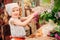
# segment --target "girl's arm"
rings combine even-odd
[[[35,13],[34,13],[32,14],[31,14],[29,18],[23,22],[19,21],[15,21],[14,19],[14,24],[16,25],[25,26],[31,21],[34,16]]]
[[[19,19],[24,20],[25,20],[31,17],[32,14],[26,17],[22,17]]]
[[[27,17],[25,18],[28,19],[23,22],[19,21],[14,21],[14,24],[18,25],[23,26],[27,25],[32,19],[35,15],[39,14],[41,10],[44,11],[39,7],[35,8],[37,9],[34,8],[34,13],[30,15]]]
[[[20,20],[23,20],[21,21],[28,19],[27,17],[21,17]]]
[[[44,12],[45,9],[42,7],[36,6],[38,7],[36,7],[31,10],[35,12],[35,13],[39,13]],[[25,20],[29,18],[30,17],[32,16],[30,15],[26,17],[21,17],[22,20]]]

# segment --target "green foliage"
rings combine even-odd
[[[54,0],[54,6],[52,11],[55,13],[56,12],[59,10],[60,10],[60,0]]]
[[[55,16],[57,13],[59,9],[60,11],[60,0],[54,0],[54,6],[51,12],[49,14],[47,11],[41,14],[40,16],[39,23],[42,23],[43,21],[44,20],[49,21],[49,19],[53,20],[56,24],[57,22],[59,26],[60,24],[60,20],[58,20]],[[46,0],[46,1],[47,1],[48,0]]]
[[[49,21],[49,19],[50,19],[54,21],[57,19],[51,14],[53,13],[48,13],[46,10],[44,13],[40,14],[39,24],[40,22],[40,24],[44,21],[42,20]]]
[[[41,14],[40,17],[45,20],[48,21],[52,16],[50,13],[46,12],[45,12]]]
[[[56,35],[53,33],[51,33],[50,36],[54,37]]]
[[[46,11],[43,13],[41,13],[39,19],[40,17],[39,22],[41,25],[44,21],[44,20],[48,22],[49,20],[50,19],[54,21],[56,23],[57,23],[58,26],[55,28],[55,32],[56,30],[59,34],[60,32],[60,18],[56,18],[59,16],[57,16],[58,14],[57,13],[60,9],[60,0],[54,0],[54,6],[51,12],[50,13]],[[51,36],[54,36],[54,34],[51,34]]]
[[[42,0],[44,4],[45,3],[50,3],[51,0]]]
[[[59,26],[55,28],[56,31],[60,33],[60,25],[57,25]]]

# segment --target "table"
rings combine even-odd
[[[26,38],[26,40],[58,40],[56,38],[50,37],[39,37],[35,38]]]

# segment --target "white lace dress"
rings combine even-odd
[[[14,25],[13,23],[14,19],[15,21],[21,21],[19,19],[11,18],[10,17],[9,23],[11,32],[11,36],[14,37],[22,37],[26,35],[25,28],[22,26]],[[20,22],[18,22],[18,23],[19,23]]]

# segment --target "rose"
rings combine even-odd
[[[59,40],[60,40],[60,37],[56,32],[55,37],[56,38]]]

